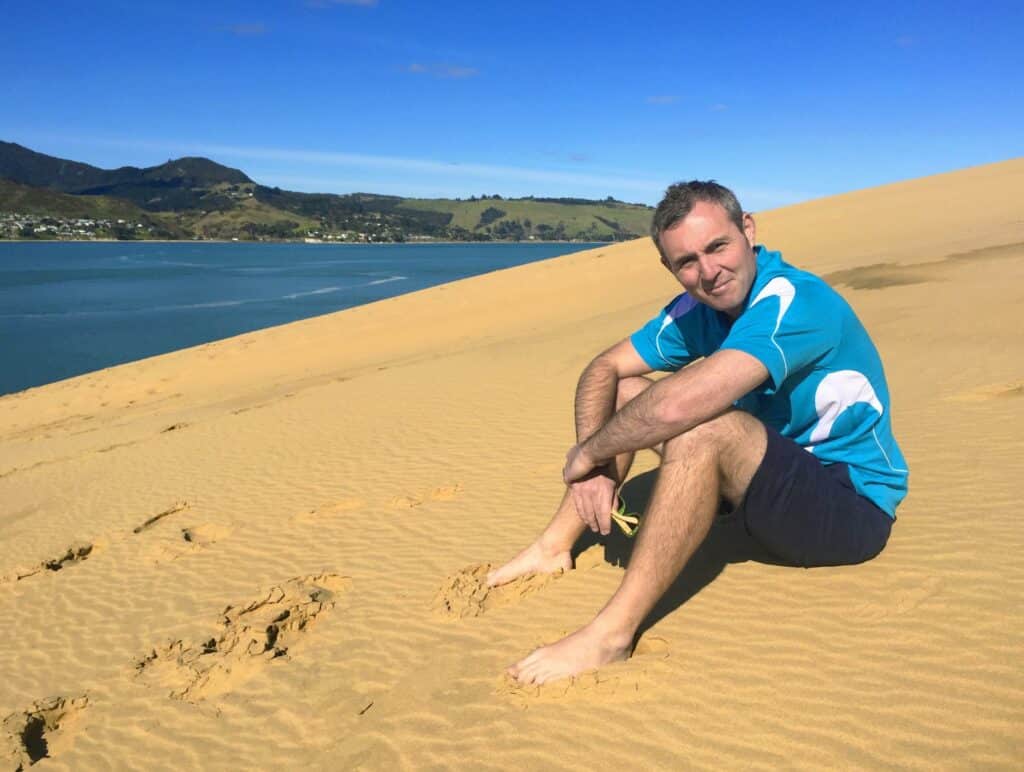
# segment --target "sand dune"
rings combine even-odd
[[[911,489],[885,553],[863,566],[804,571],[747,560],[725,525],[718,527],[657,612],[633,659],[569,681],[522,689],[501,677],[503,666],[586,622],[618,584],[626,545],[616,539],[584,550],[574,571],[490,593],[479,588],[480,564],[506,559],[544,525],[559,494],[561,459],[572,438],[571,394],[579,371],[593,355],[646,320],[677,290],[647,240],[595,249],[142,361],[0,398],[0,611],[9,633],[0,652],[0,761],[12,768],[38,760],[68,768],[536,768],[1019,767],[1024,756],[1024,568],[1019,483],[1024,468],[1024,335],[1024,159],[809,202],[759,215],[760,240],[828,279],[853,303],[884,355],[893,398],[894,427],[912,468]],[[654,459],[641,457],[629,494],[642,499]]]

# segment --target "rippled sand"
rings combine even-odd
[[[883,556],[860,567],[801,570],[748,561],[726,526],[719,527],[655,616],[633,659],[569,681],[524,690],[501,676],[504,665],[589,620],[620,581],[624,544],[591,545],[571,572],[490,592],[480,587],[483,565],[509,558],[545,523],[560,492],[560,464],[572,437],[571,396],[579,371],[593,355],[649,318],[677,290],[647,240],[611,246],[445,285],[400,298],[145,360],[0,399],[0,611],[7,633],[0,654],[0,766],[14,768],[40,758],[64,768],[538,768],[1019,767],[1024,756],[1023,559],[1020,482],[1024,467],[1024,161],[1018,160],[829,198],[759,215],[760,240],[827,278],[853,303],[884,355],[892,393],[895,430],[912,467],[911,490]],[[632,488],[642,496],[654,461],[641,455]]]

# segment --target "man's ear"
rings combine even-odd
[[[753,216],[749,213],[744,213],[743,218],[743,229],[746,237],[751,246],[756,245],[756,224]]]

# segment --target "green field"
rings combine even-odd
[[[119,219],[142,221],[154,219],[151,214],[124,200],[103,196],[76,196],[16,183],[9,180],[0,179],[0,211],[68,218]]]
[[[207,212],[187,211],[178,215],[178,222],[187,230],[199,236],[216,239],[239,238],[294,238],[304,232],[316,229],[319,225],[317,220],[281,210],[267,205],[253,198],[243,198],[234,202],[231,208]]]
[[[404,199],[400,208],[450,213],[452,217],[449,226],[475,233],[491,233],[499,237],[503,231],[516,230],[508,225],[517,224],[524,230],[521,238],[550,236],[557,239],[609,240],[635,237],[645,235],[649,229],[652,210],[647,207],[616,202],[596,202],[565,204],[531,199],[506,199],[488,198],[475,200],[443,199]]]

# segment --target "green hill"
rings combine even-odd
[[[127,201],[105,196],[76,196],[17,183],[0,178],[0,212],[17,213],[48,219],[89,219],[97,221],[110,221],[116,231],[119,220],[145,226],[147,237],[167,239],[187,238],[190,234],[166,217],[147,212]],[[103,233],[108,236],[116,236],[116,233]]]
[[[614,241],[646,235],[652,211],[649,207],[613,200],[522,198],[418,199],[363,193],[344,194],[302,193],[256,184],[244,173],[204,158],[186,157],[148,168],[125,167],[109,170],[42,154],[13,143],[0,142],[0,178],[6,180],[0,190],[0,213],[20,212],[53,217],[121,218],[145,224],[144,232],[167,238],[273,239],[314,238],[339,241],[473,240],[559,240]]]
[[[45,187],[64,192],[70,192],[106,183],[115,172],[106,171],[83,163],[52,157],[36,152],[17,144],[0,141],[0,177],[19,183],[36,187]]]
[[[221,185],[252,184],[251,180],[240,171],[219,165],[207,159],[190,157],[173,160],[155,167],[139,168],[128,166],[112,170],[105,170],[86,164],[44,155],[14,143],[0,142],[0,178],[23,184],[77,195],[110,196],[130,201],[143,208],[160,211],[200,208],[207,191]]]
[[[627,239],[645,235],[649,228],[652,211],[649,207],[610,200],[596,201],[581,199],[548,200],[531,198],[509,199],[491,197],[475,200],[429,199],[406,199],[401,203],[403,208],[451,214],[449,226],[477,235],[488,235],[497,239],[535,239],[607,241]]]

